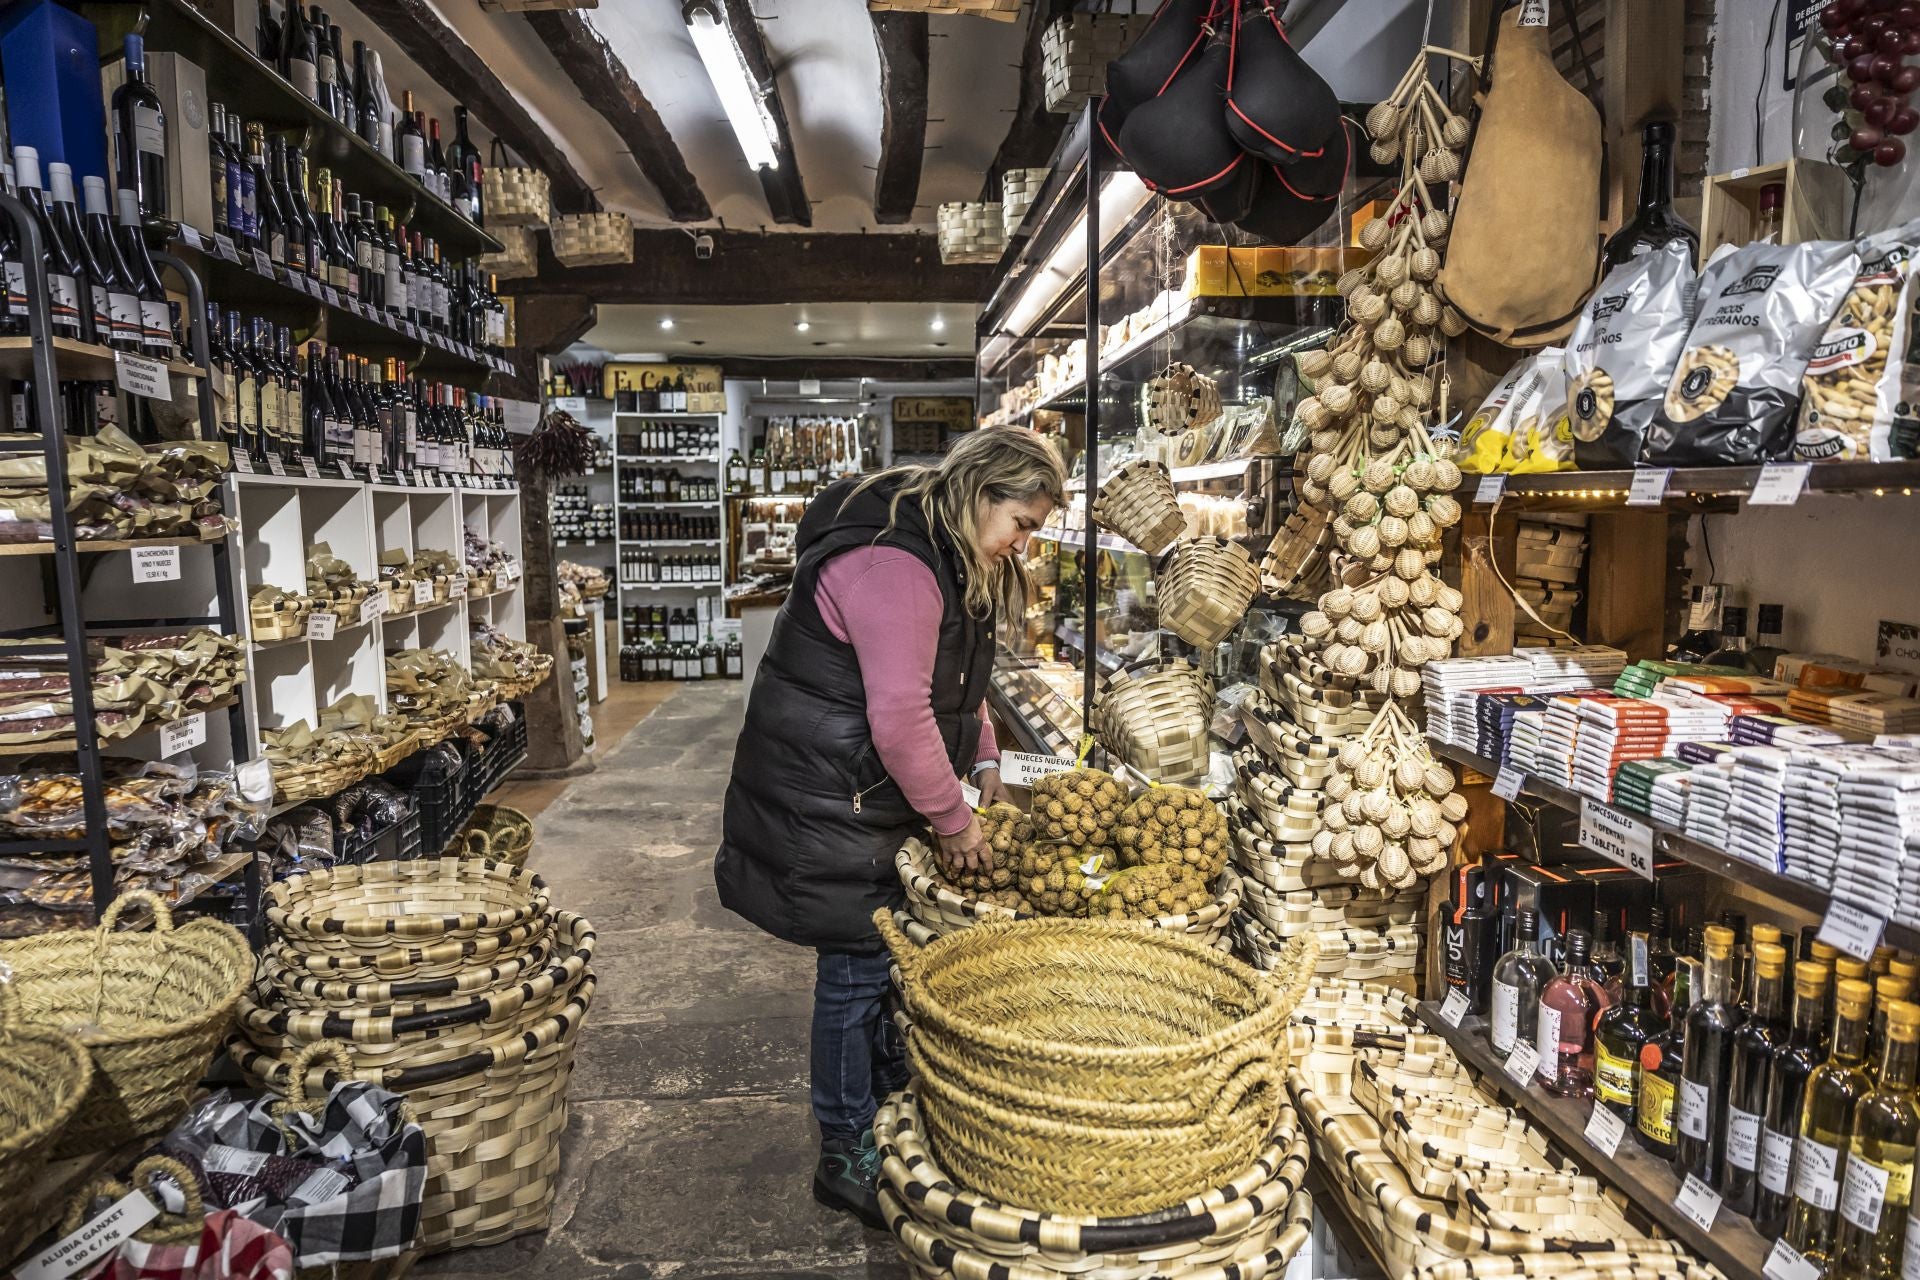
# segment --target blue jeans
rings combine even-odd
[[[856,1143],[871,1126],[880,1099],[905,1085],[907,1074],[903,1040],[886,1007],[890,988],[888,952],[860,954],[822,950],[818,952],[811,1044],[811,1105],[824,1142]]]

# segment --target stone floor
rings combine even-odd
[[[577,1054],[563,1170],[549,1231],[496,1246],[441,1255],[415,1267],[414,1275],[455,1278],[507,1276],[561,1280],[644,1280],[673,1276],[718,1280],[903,1280],[891,1239],[814,1203],[808,1188],[817,1146],[806,1097],[812,955],[761,934],[720,907],[711,877],[722,801],[745,696],[740,683],[680,685],[655,707],[660,685],[621,686],[595,713],[602,735],[596,772],[521,797],[539,811],[532,864],[553,887],[554,902],[585,914],[596,928],[599,990]],[[646,716],[615,742],[615,732],[637,712]]]

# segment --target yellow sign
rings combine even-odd
[[[896,397],[892,400],[891,415],[896,428],[903,423],[938,425],[951,433],[971,430],[975,424],[976,416],[974,403],[969,397]]]
[[[726,411],[721,367],[717,365],[664,363],[627,363],[607,362],[603,367],[603,394],[612,400],[620,390],[647,392],[656,391],[665,384],[678,382],[688,394],[687,413],[722,413]]]

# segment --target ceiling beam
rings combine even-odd
[[[775,166],[757,172],[773,221],[782,225],[812,226],[811,204],[806,193],[792,143],[792,137],[777,86],[775,73],[758,23],[747,0],[718,0],[725,12],[727,23],[744,59],[750,76],[762,91],[764,104],[775,127]]]
[[[789,357],[723,358],[719,361],[724,378],[757,379],[791,381],[800,378],[835,380],[863,378],[895,382],[916,382],[970,380],[974,377],[973,361],[963,358],[904,359],[900,358],[844,356],[840,357],[793,356]],[[698,360],[697,355],[681,359]]]
[[[1012,121],[986,177],[981,199],[990,203],[1001,199],[1002,176],[1007,170],[1048,165],[1071,116],[1047,112],[1045,102],[1043,35],[1050,22],[1071,12],[1074,0],[1034,0],[1022,56],[1018,101]]]
[[[875,221],[881,225],[911,222],[918,197],[924,155],[928,108],[929,33],[925,13],[874,12],[872,18],[881,71],[880,91],[884,108],[879,162],[876,174],[874,196]]]
[[[473,49],[437,15],[428,0],[356,0],[357,7],[399,45],[433,80],[472,111],[508,147],[526,163],[545,172],[550,179],[552,200],[564,212],[583,212],[598,208],[592,189],[543,126],[537,124],[525,108]]]
[[[578,89],[585,103],[600,113],[627,147],[647,180],[658,191],[673,221],[707,221],[713,212],[658,113],[634,81],[619,56],[583,15],[575,12],[527,11],[525,19]]]
[[[979,301],[987,295],[992,265],[945,266],[941,261],[934,235],[913,233],[836,234],[754,232],[720,229],[711,233],[715,251],[709,260],[698,259],[690,233],[676,229],[636,229],[634,259],[630,264],[567,268],[552,257],[548,238],[538,237],[538,272],[532,277],[500,281],[503,291],[516,294],[579,294],[603,304],[700,304],[733,305],[823,302]]]

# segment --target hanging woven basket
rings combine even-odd
[[[1143,391],[1145,417],[1148,425],[1161,436],[1177,436],[1204,428],[1221,414],[1222,404],[1217,383],[1187,364],[1174,361],[1159,375],[1148,381]]]
[[[1001,209],[1004,236],[1009,240],[1017,232],[1032,202],[1039,192],[1050,169],[1042,168],[1007,169],[1002,176],[1002,196]]]
[[[518,227],[544,227],[548,223],[550,204],[550,180],[543,171],[529,167],[508,165],[504,146],[496,138],[492,146],[490,162],[483,174],[483,191],[488,229],[498,235],[499,229]]]
[[[937,212],[937,241],[942,261],[944,265],[997,263],[1005,247],[1006,237],[1002,208],[999,203],[969,202],[954,202],[939,205]]]
[[[481,264],[483,270],[502,279],[529,277],[537,272],[537,253],[535,232],[527,227],[508,226],[493,229],[503,246],[501,253],[482,255]]]
[[[1185,518],[1180,510],[1171,476],[1165,467],[1150,459],[1137,459],[1123,465],[1100,484],[1100,491],[1091,511],[1094,521],[1100,526],[1132,542],[1149,555],[1158,555],[1185,531]]]
[[[1118,672],[1104,684],[1093,703],[1091,727],[1103,745],[1130,767],[1159,783],[1188,783],[1206,775],[1209,762],[1208,732],[1214,713],[1214,683],[1204,671],[1181,659],[1158,665]]]
[[[556,216],[549,225],[553,256],[566,267],[583,267],[626,264],[633,260],[633,234],[629,216],[618,211]]]
[[[1210,648],[1225,638],[1243,619],[1260,586],[1260,576],[1245,548],[1224,538],[1207,536],[1179,542],[1171,561],[1159,576],[1160,624],[1196,648]]]

